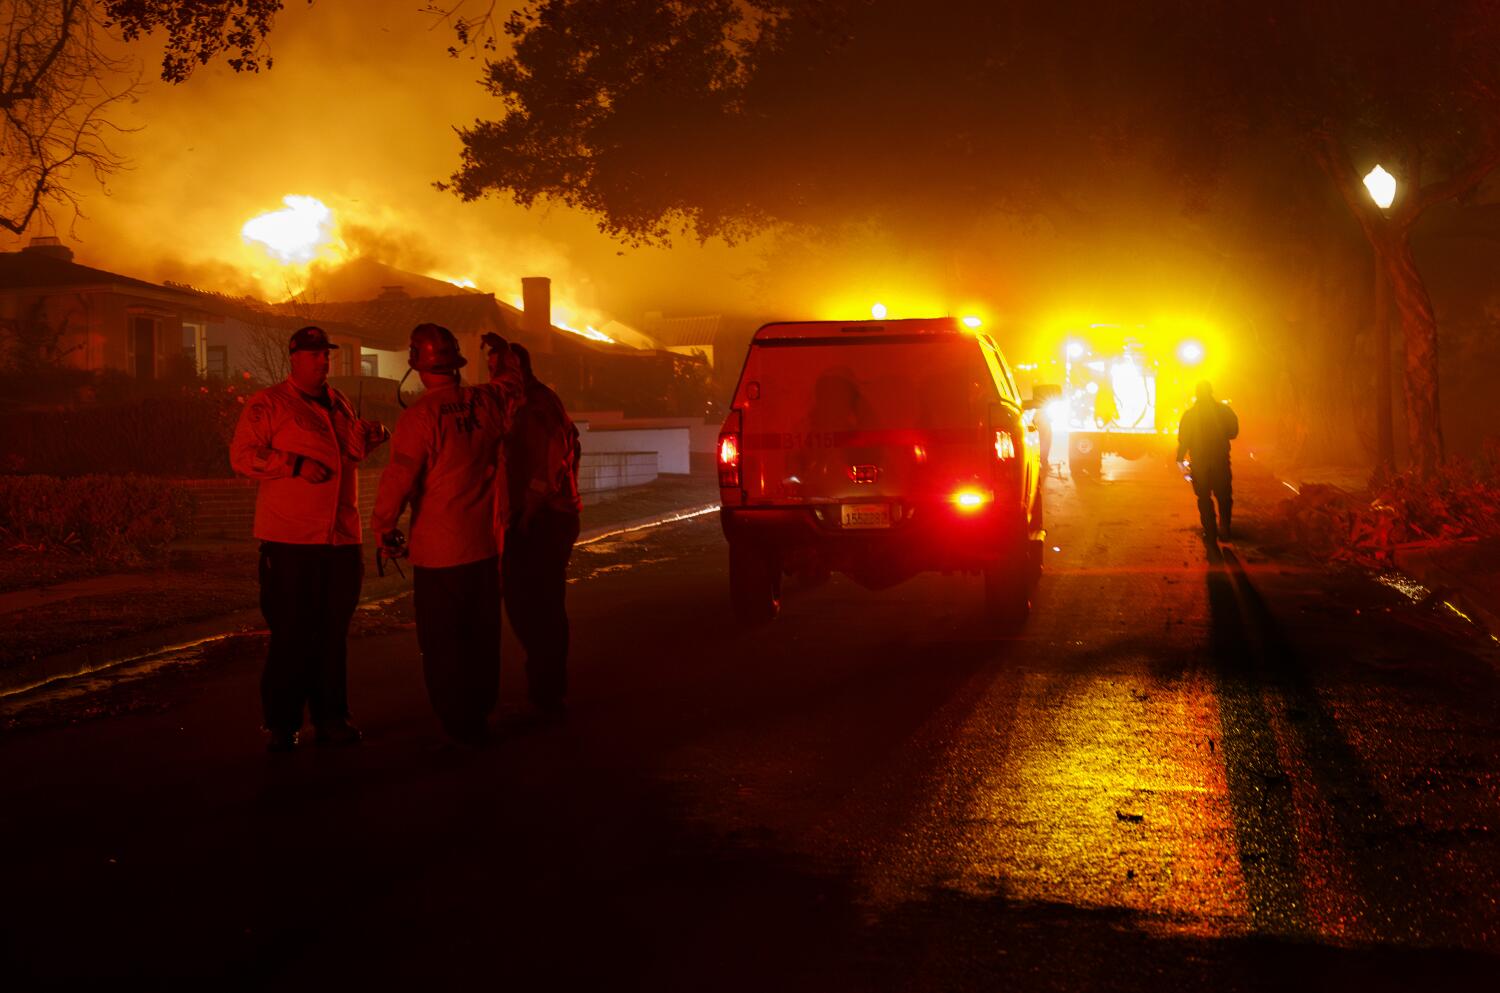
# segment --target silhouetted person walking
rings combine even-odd
[[[1196,386],[1196,402],[1183,415],[1180,425],[1176,459],[1179,464],[1190,462],[1191,482],[1196,496],[1205,539],[1214,544],[1222,537],[1226,542],[1232,540],[1231,522],[1233,501],[1230,444],[1238,435],[1239,427],[1237,416],[1227,404],[1215,400],[1210,382],[1202,381]],[[1218,521],[1216,526],[1214,500],[1218,503]]]

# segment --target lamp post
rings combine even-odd
[[[1392,427],[1389,325],[1389,284],[1384,271],[1378,247],[1375,252],[1374,295],[1374,308],[1375,388],[1376,448],[1377,468],[1394,469],[1394,448]],[[1384,211],[1394,202],[1397,186],[1396,179],[1378,164],[1364,178],[1364,184],[1377,207]]]

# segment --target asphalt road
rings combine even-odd
[[[1492,982],[1500,962],[1500,690],[1494,646],[1449,612],[1366,578],[1330,575],[1263,557],[1254,541],[1281,490],[1248,462],[1239,469],[1241,546],[1213,565],[1196,537],[1190,492],[1167,466],[1107,460],[1105,481],[1049,481],[1049,552],[1032,619],[1020,637],[997,639],[979,618],[979,578],[929,576],[874,594],[841,579],[790,592],[775,624],[747,633],[733,626],[725,594],[725,545],[712,515],[579,549],[570,600],[575,629],[572,710],[561,727],[531,720],[509,640],[498,741],[479,751],[445,745],[427,707],[405,603],[366,618],[352,652],[352,697],[365,746],[266,756],[257,726],[258,641],[227,641],[201,660],[91,693],[7,704],[0,759],[0,985],[9,990],[146,982],[154,988],[814,990],[1412,988]]]

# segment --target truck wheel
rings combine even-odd
[[[765,551],[742,542],[730,542],[730,596],[736,620],[744,624],[762,624],[773,620],[779,611],[781,592],[781,572],[779,563],[774,556]]]
[[[1075,476],[1080,474],[1098,476],[1101,468],[1102,452],[1096,440],[1086,436],[1072,436],[1069,443],[1069,469]]]
[[[1021,559],[1008,556],[1002,561],[986,567],[984,571],[985,591],[985,608],[988,618],[1003,632],[1013,632],[1019,630],[1028,619],[1030,608],[1030,585],[1031,567],[1028,555]]]
[[[997,559],[984,568],[986,615],[1004,633],[1014,632],[1022,627],[1029,616],[1031,591],[1033,586],[1033,570],[1036,563],[1031,546],[1038,543],[1029,540],[1023,525],[1024,517],[1016,521],[1011,538],[1005,542]]]

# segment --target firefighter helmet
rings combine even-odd
[[[437,324],[425,323],[414,328],[410,336],[409,355],[409,367],[421,373],[453,373],[468,363],[461,355],[457,340],[450,330]]]

